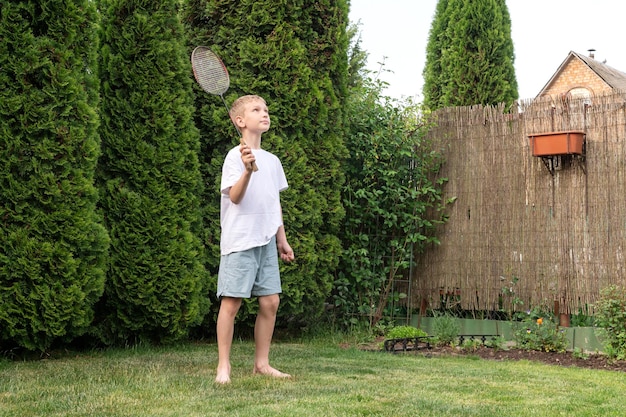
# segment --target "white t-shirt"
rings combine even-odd
[[[280,160],[274,155],[262,149],[253,150],[258,168],[258,171],[252,173],[250,180],[243,198],[239,204],[233,204],[228,195],[228,191],[240,178],[245,168],[241,158],[239,145],[229,151],[225,159],[222,170],[221,187],[221,211],[220,215],[221,227],[221,237],[220,246],[222,255],[242,251],[267,244],[276,233],[278,229],[282,224],[282,219],[279,193],[288,187],[286,177]]]

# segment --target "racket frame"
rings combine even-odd
[[[240,144],[246,145],[240,130],[230,115],[230,109],[223,95],[229,89],[230,83],[230,79],[228,71],[222,60],[209,48],[205,46],[196,46],[192,52],[191,57],[191,61],[194,77],[202,89],[207,93],[214,95],[218,95],[221,99],[226,109],[228,115],[240,138]],[[255,162],[251,162],[253,171],[258,171],[258,167]]]

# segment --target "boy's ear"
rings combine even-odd
[[[234,119],[234,123],[239,127],[245,127],[245,123],[242,117],[240,116],[236,116]]]

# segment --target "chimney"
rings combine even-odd
[[[595,54],[593,53],[597,50],[593,49],[588,49],[589,55],[589,57],[593,59],[595,58]]]

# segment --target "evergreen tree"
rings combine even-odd
[[[511,20],[505,0],[439,0],[431,29],[427,49],[427,60],[424,71],[424,102],[432,110],[448,106],[466,106],[475,104],[492,105],[500,103],[512,104],[518,97],[517,83],[514,68],[514,48],[511,36]]]
[[[448,12],[448,0],[438,0],[435,13],[429,34],[426,52],[426,60],[423,72],[424,82],[423,88],[424,104],[425,108],[436,109],[440,107],[443,86],[447,83],[444,77],[448,74],[441,68],[441,59],[444,50],[448,49],[449,45],[445,42],[449,40],[445,35],[449,19]]]
[[[103,292],[108,237],[101,220],[96,214],[97,192],[93,182],[99,150],[97,107],[98,103],[97,54],[97,16],[94,3],[88,0],[36,0],[14,1],[1,0],[0,5],[0,335],[0,343],[44,351],[56,341],[67,341],[84,333],[93,320],[93,307]]]
[[[283,292],[279,315],[293,317],[293,322],[310,321],[320,314],[332,287],[333,274],[341,252],[338,229],[344,213],[340,198],[341,185],[345,180],[339,163],[346,154],[343,136],[345,131],[343,110],[348,78],[347,47],[348,3],[344,0],[307,1],[243,0],[191,0],[185,16],[193,35],[193,45],[209,45],[225,62],[231,77],[231,87],[225,96],[229,104],[242,94],[259,94],[268,102],[272,124],[270,131],[264,134],[262,147],[274,153],[282,160],[290,187],[281,196],[287,235],[296,257],[295,264],[281,265]],[[197,107],[197,125],[201,130],[206,182],[210,185],[206,195],[207,205],[205,243],[212,249],[208,264],[215,278],[219,259],[219,185],[222,162],[227,151],[238,144],[238,137],[220,100],[200,92]],[[240,312],[240,317],[245,318],[255,311],[256,303],[246,303]]]
[[[349,40],[348,61],[348,71],[349,73],[348,88],[352,90],[362,86],[367,76],[366,65],[367,65],[368,53],[362,49],[359,25],[357,24],[351,24],[348,29],[347,34]]]
[[[203,265],[203,249],[199,236],[201,231],[200,198],[202,190],[198,159],[199,137],[193,122],[193,96],[190,77],[191,71],[183,28],[179,17],[178,0],[102,0],[103,27],[101,59],[102,81],[102,156],[99,163],[98,177],[102,195],[102,207],[111,238],[111,261],[99,316],[100,337],[108,343],[145,341],[152,342],[165,342],[185,337],[190,328],[198,324],[208,309],[206,282],[208,277]]]

